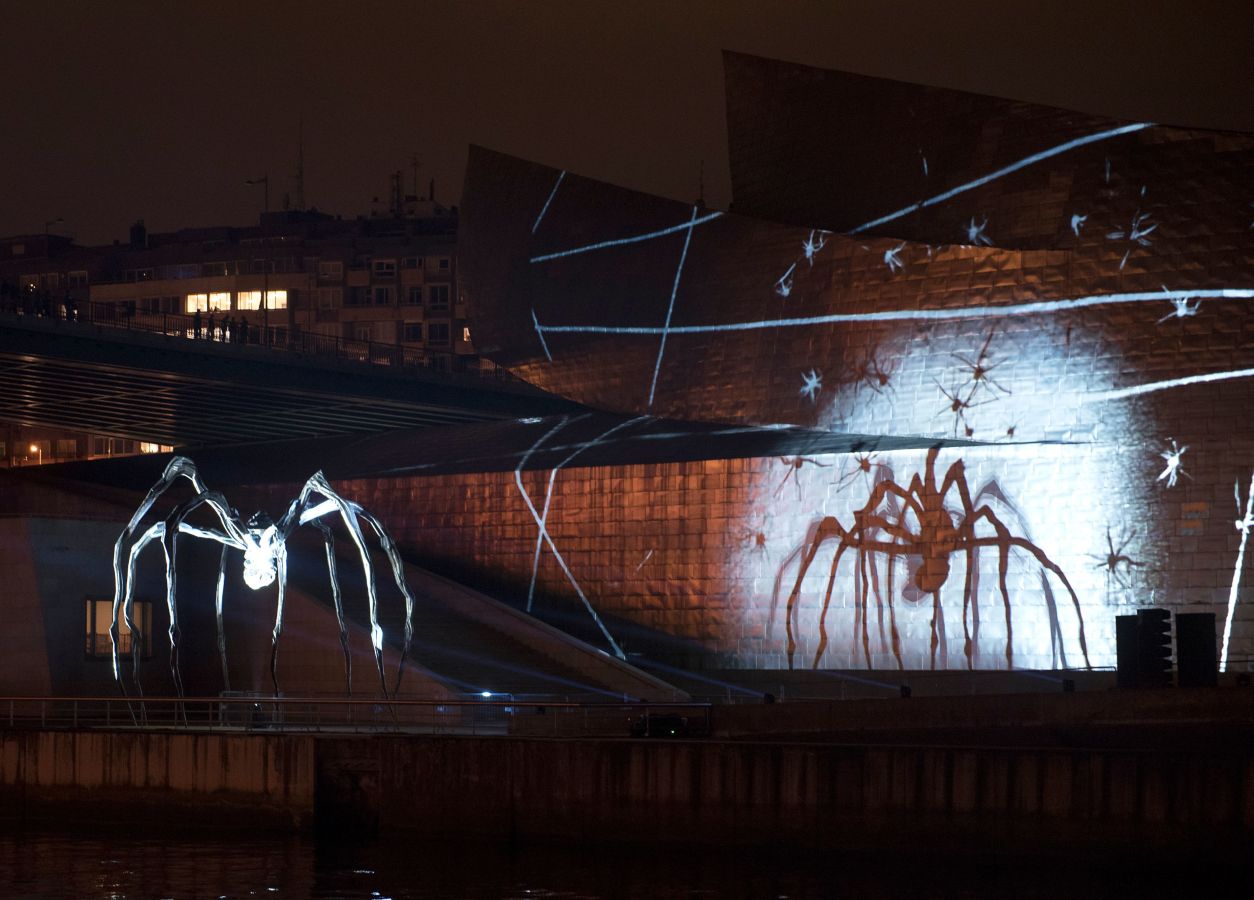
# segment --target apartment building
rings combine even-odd
[[[149,233],[141,220],[132,227],[127,241],[85,248],[62,236],[45,234],[0,238],[0,308],[13,313],[130,321],[150,328],[155,320],[193,336],[197,312],[202,337],[275,346],[364,348],[363,354],[389,348],[402,352],[405,362],[453,372],[494,368],[476,355],[458,287],[456,253],[457,212],[427,200],[407,206],[405,214],[346,219],[311,210],[264,213],[256,226],[188,228],[166,233]],[[48,435],[0,423],[5,436],[2,466],[139,451],[139,444],[122,436],[77,435]]]

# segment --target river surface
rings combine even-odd
[[[1219,874],[1204,866],[1193,872],[1147,863],[1099,864],[1057,860],[993,861],[978,854],[954,863],[930,856],[921,848],[903,848],[899,854],[809,855],[776,851],[711,849],[587,848],[548,846],[519,849],[496,845],[383,842],[354,845],[310,838],[214,835],[177,838],[129,834],[126,829],[103,823],[92,829],[69,831],[11,825],[0,831],[0,898],[303,898],[395,898],[516,898],[520,900],[598,900],[602,898],[847,898],[853,900],[888,898],[1018,898],[1147,898],[1214,895]]]

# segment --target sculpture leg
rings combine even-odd
[[[131,634],[132,674],[138,697],[143,695],[142,685],[139,678],[141,654],[144,637],[142,630],[134,621],[134,580],[137,558],[144,548],[153,540],[162,538],[165,531],[165,523],[155,523],[132,546],[127,556],[126,570],[123,582],[125,586],[121,600],[122,618]],[[117,618],[115,613],[115,620],[111,627],[111,633],[114,637],[116,650]],[[119,674],[119,684],[122,683]]]
[[[222,548],[215,598],[215,611],[217,630],[217,641],[222,669],[224,690],[230,691],[229,671],[226,650],[223,609],[224,594],[229,545],[224,544]]]
[[[394,543],[377,518],[358,506],[358,514],[367,521],[375,532],[388,558],[396,584],[403,596],[405,607],[405,617],[402,647],[393,694],[395,696],[399,691],[406,661],[411,650],[413,634],[413,618],[415,602],[404,575],[403,562]]]
[[[321,522],[313,522],[323,536],[324,540],[334,607],[340,634],[340,642],[344,659],[346,686],[346,695],[351,697],[352,689],[351,679],[352,674],[349,644],[349,634],[343,606],[341,589],[338,578],[334,547],[334,536],[330,528]]]
[[[279,697],[279,690],[277,678],[277,658],[278,642],[281,634],[285,600],[286,574],[286,549],[280,549],[277,561],[278,575],[278,591],[276,609],[276,619],[272,634],[271,672],[273,689],[275,697]]]
[[[177,527],[170,527],[168,523],[162,544],[165,555],[167,596],[167,604],[169,619],[168,633],[170,645],[170,672],[177,696],[182,698],[183,691],[178,662],[178,654],[180,633],[177,619],[176,586],[177,582],[176,549]]]

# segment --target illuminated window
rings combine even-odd
[[[440,309],[447,309],[449,304],[449,285],[444,284],[440,285],[431,285],[428,289],[428,301],[430,308],[437,310]]]
[[[231,310],[231,296],[229,292],[216,292],[208,294],[208,306],[210,310]]]
[[[471,340],[469,327],[464,326],[462,330],[462,341],[467,342]]]
[[[171,452],[173,447],[169,445],[163,445],[158,443],[144,442],[139,442],[138,447],[139,452],[143,454],[150,454],[166,452]]]
[[[208,295],[204,293],[187,294],[185,309],[186,313],[193,313],[197,311],[204,312],[208,310]]]
[[[268,291],[266,295],[266,305],[268,309],[286,309],[288,304],[288,292],[285,290],[276,290],[274,291]]]
[[[112,647],[109,632],[113,617],[113,600],[89,598],[85,602],[85,621],[86,655],[89,659],[112,658]],[[135,600],[133,604],[132,618],[142,635],[141,656],[146,659],[151,657],[152,607],[151,602]],[[131,629],[127,626],[123,612],[119,607],[118,614],[119,635],[118,640],[119,653],[128,658],[133,649]]]
[[[237,293],[237,310],[260,310],[261,295],[261,291],[241,291]]]

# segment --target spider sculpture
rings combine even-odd
[[[965,555],[965,582],[963,600],[965,651],[969,667],[975,650],[969,624],[976,595],[979,551],[987,547],[998,552],[998,584],[1004,608],[1006,628],[1005,654],[1008,666],[1013,667],[1012,614],[1007,579],[1011,549],[1024,551],[1060,580],[1072,599],[1079,624],[1079,640],[1086,666],[1090,666],[1079,599],[1062,570],[1028,539],[1013,534],[987,503],[975,506],[962,460],[952,463],[937,486],[936,466],[938,448],[929,449],[924,475],[915,474],[905,489],[889,478],[876,483],[866,504],[854,513],[852,526],[845,527],[834,516],[823,517],[802,547],[797,575],[785,608],[788,662],[791,668],[796,648],[795,621],[802,583],[821,546],[832,539],[837,543],[819,615],[820,637],[813,663],[816,669],[827,647],[826,618],[840,564],[846,550],[855,554],[855,611],[861,623],[863,644],[867,645],[868,603],[872,585],[877,585],[878,561],[885,561],[888,607],[892,615],[894,569],[899,560],[919,559],[913,578],[914,588],[932,597],[931,648],[933,667],[944,626],[940,594],[950,575],[952,555]],[[877,604],[882,600],[876,589]],[[950,495],[956,495],[956,508]]]
[[[348,688],[351,693],[351,663],[348,644],[348,632],[336,568],[333,532],[323,518],[339,516],[361,555],[367,594],[371,642],[383,693],[389,695],[383,660],[384,634],[379,622],[375,571],[359,520],[364,520],[374,532],[387,556],[405,605],[404,640],[394,690],[399,688],[405,661],[411,647],[414,600],[403,574],[403,565],[395,545],[379,521],[362,507],[337,495],[320,471],[311,477],[277,523],[260,511],[244,522],[220,492],[208,490],[190,459],[177,455],[168,463],[159,481],[152,487],[116,541],[113,558],[115,589],[111,630],[113,674],[124,690],[119,655],[119,614],[138,639],[132,641],[133,670],[137,688],[141,640],[133,617],[135,565],[140,554],[150,543],[159,540],[165,555],[171,674],[179,697],[183,692],[178,666],[179,628],[176,599],[176,541],[179,535],[208,539],[222,545],[216,592],[217,641],[225,680],[227,668],[223,619],[223,600],[228,556],[232,550],[243,551],[243,580],[254,592],[277,582],[277,599],[270,665],[273,687],[278,695],[277,664],[278,643],[282,631],[287,573],[287,542],[299,525],[311,525],[320,531],[324,540]],[[170,511],[165,518],[140,531],[141,523],[157,500],[182,477],[190,481],[195,495]],[[187,520],[205,506],[216,516],[217,522],[206,527]]]

